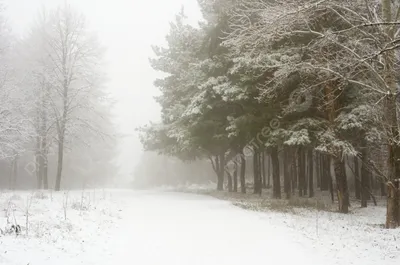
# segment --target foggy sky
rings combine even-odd
[[[169,28],[169,23],[180,10],[183,4],[185,8],[185,12],[190,18],[191,22],[195,23],[201,17],[196,0],[55,0],[3,0],[7,8],[6,13],[11,27],[16,35],[22,36],[29,28],[30,23],[35,20],[39,11],[43,8],[54,8],[65,3],[71,4],[74,8],[85,14],[91,29],[97,32],[101,43],[108,48],[106,56],[107,62],[109,82],[107,86],[109,90],[118,102],[115,111],[115,120],[118,125],[120,132],[129,136],[119,141],[120,156],[118,160],[121,167],[120,176],[129,178],[135,164],[138,160],[142,151],[140,143],[134,131],[136,127],[145,124],[150,120],[159,120],[159,107],[152,98],[159,93],[152,84],[157,75],[150,67],[148,59],[152,55],[151,44],[163,44]]]

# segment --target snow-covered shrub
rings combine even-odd
[[[48,199],[48,194],[47,194],[43,191],[38,191],[34,193],[33,197],[36,199]]]
[[[19,225],[11,225],[7,226],[5,229],[1,229],[0,227],[0,231],[1,235],[20,235],[21,231],[21,226]]]
[[[86,211],[90,210],[90,202],[84,201],[83,202],[79,201],[76,201],[72,203],[71,206],[72,209],[80,211]]]

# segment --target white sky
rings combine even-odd
[[[121,132],[130,136],[120,140],[120,157],[121,175],[128,177],[140,157],[142,147],[134,131],[136,127],[145,124],[150,120],[159,120],[159,106],[153,101],[153,96],[158,94],[157,89],[153,87],[153,82],[157,75],[150,67],[148,60],[152,55],[151,44],[163,44],[169,29],[169,23],[180,10],[184,4],[186,14],[194,22],[200,19],[201,15],[195,0],[2,0],[7,7],[8,20],[15,34],[22,35],[29,28],[29,24],[34,21],[41,8],[54,8],[67,2],[85,15],[92,29],[96,31],[102,44],[108,48],[106,58],[108,62],[108,77],[110,81],[108,85],[109,90],[118,102],[115,110],[117,123]]]

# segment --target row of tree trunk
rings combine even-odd
[[[376,202],[371,190],[376,190],[378,185],[381,190],[381,194],[385,195],[384,185],[378,181],[373,181],[373,177],[367,167],[367,150],[362,151],[361,157],[348,157],[345,159],[324,154],[307,147],[299,146],[295,147],[285,147],[281,149],[277,147],[271,147],[267,149],[255,149],[252,155],[253,189],[254,194],[261,194],[263,189],[270,188],[272,183],[272,197],[278,199],[282,197],[281,173],[283,177],[283,191],[286,199],[290,199],[294,195],[301,197],[315,197],[314,187],[324,191],[329,191],[333,203],[337,197],[339,212],[346,213],[349,211],[350,201],[348,178],[346,172],[346,167],[352,171],[354,178],[354,183],[355,197],[360,200],[362,207],[367,207],[367,201],[373,198],[375,205]],[[214,158],[213,165],[218,177],[218,181],[217,190],[224,190],[224,176],[227,175],[227,189],[231,192],[237,192],[240,183],[241,192],[246,194],[246,167],[247,157],[242,153],[231,161],[232,168],[228,169],[226,165],[226,159],[224,153]],[[331,167],[333,164],[334,174],[332,174]]]

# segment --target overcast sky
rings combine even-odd
[[[134,129],[150,121],[159,119],[159,108],[152,98],[159,92],[153,87],[153,82],[157,75],[150,67],[148,60],[152,55],[151,44],[163,44],[169,28],[169,23],[180,10],[183,4],[185,8],[185,12],[194,24],[201,17],[196,0],[1,0],[6,4],[8,19],[15,35],[23,35],[29,28],[30,23],[35,20],[40,9],[44,7],[47,9],[54,8],[67,2],[86,16],[91,29],[96,31],[103,45],[108,48],[107,55],[109,80],[108,88],[118,102],[115,110],[116,122],[120,128],[120,132],[130,136],[121,140],[119,145],[121,174],[126,176],[131,173],[135,164],[139,159],[142,149]]]

